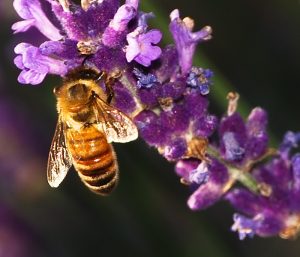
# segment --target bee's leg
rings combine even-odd
[[[106,101],[109,105],[110,104],[114,96],[114,91],[112,85],[113,83],[113,79],[112,81],[109,77],[108,80],[106,80],[105,84],[107,97]]]
[[[114,92],[113,87],[112,87],[116,79],[120,77],[121,75],[121,73],[120,72],[116,72],[116,73],[106,77],[105,82],[107,98],[107,103],[110,103],[114,96]]]

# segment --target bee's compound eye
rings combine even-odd
[[[79,83],[74,85],[68,89],[68,95],[70,99],[78,100],[86,98],[88,93],[88,89],[86,85],[81,83]]]
[[[80,72],[80,78],[83,79],[92,80],[96,80],[99,76],[98,72],[95,71],[91,69],[87,69],[89,70],[84,70]]]
[[[58,89],[56,86],[54,89],[53,87],[53,94],[55,94],[56,96]]]

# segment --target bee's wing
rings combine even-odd
[[[64,130],[65,124],[62,122],[61,117],[59,117],[54,135],[51,146],[48,159],[47,174],[48,183],[49,183],[51,187],[58,187],[65,177],[68,171],[72,165],[72,159],[67,149],[65,139],[65,134]]]
[[[96,98],[93,106],[98,128],[106,134],[108,142],[118,142],[123,143],[135,140],[138,136],[138,132],[137,128],[131,119],[125,114],[113,107],[109,105],[99,98]]]

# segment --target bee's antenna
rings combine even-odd
[[[105,82],[107,78],[107,73],[105,71],[101,71],[98,75],[98,76],[95,81],[96,82],[98,82],[104,78]]]
[[[83,60],[81,64],[81,66],[85,66],[85,64],[88,59],[88,57],[89,59],[91,55],[85,55]]]

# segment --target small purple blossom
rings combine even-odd
[[[192,66],[192,61],[196,46],[199,43],[211,39],[211,35],[212,31],[211,27],[207,26],[197,32],[192,32],[194,25],[193,20],[187,17],[182,20],[180,19],[179,12],[176,8],[170,15],[171,21],[170,26],[170,30],[174,39],[179,57],[179,61],[181,69],[182,74],[187,74],[190,70]]]
[[[161,39],[162,35],[159,30],[151,30],[145,33],[143,27],[137,27],[136,30],[128,34],[127,37],[128,46],[126,48],[126,58],[129,63],[134,60],[144,66],[149,67],[152,61],[157,59],[161,54],[161,49],[157,46],[152,45],[157,44]]]
[[[233,230],[231,231],[238,231],[239,235],[239,239],[242,240],[246,238],[247,236],[251,238],[254,237],[257,225],[256,224],[255,220],[250,219],[238,214],[234,214],[233,220],[234,218],[234,223],[231,229]]]
[[[268,142],[268,137],[266,132],[267,118],[266,112],[260,108],[254,108],[248,118],[248,121],[245,123],[240,115],[236,112],[231,115],[225,117],[221,120],[219,129],[220,143],[220,151],[224,159],[236,163],[245,163],[249,160],[257,159],[264,155],[267,150]]]
[[[21,43],[15,47],[15,53],[20,55],[15,58],[14,62],[16,66],[22,70],[18,78],[19,83],[36,85],[42,82],[48,73],[53,74],[62,75],[66,74],[67,70],[66,66],[62,60],[55,59],[48,56],[42,54],[40,49],[29,44]]]

